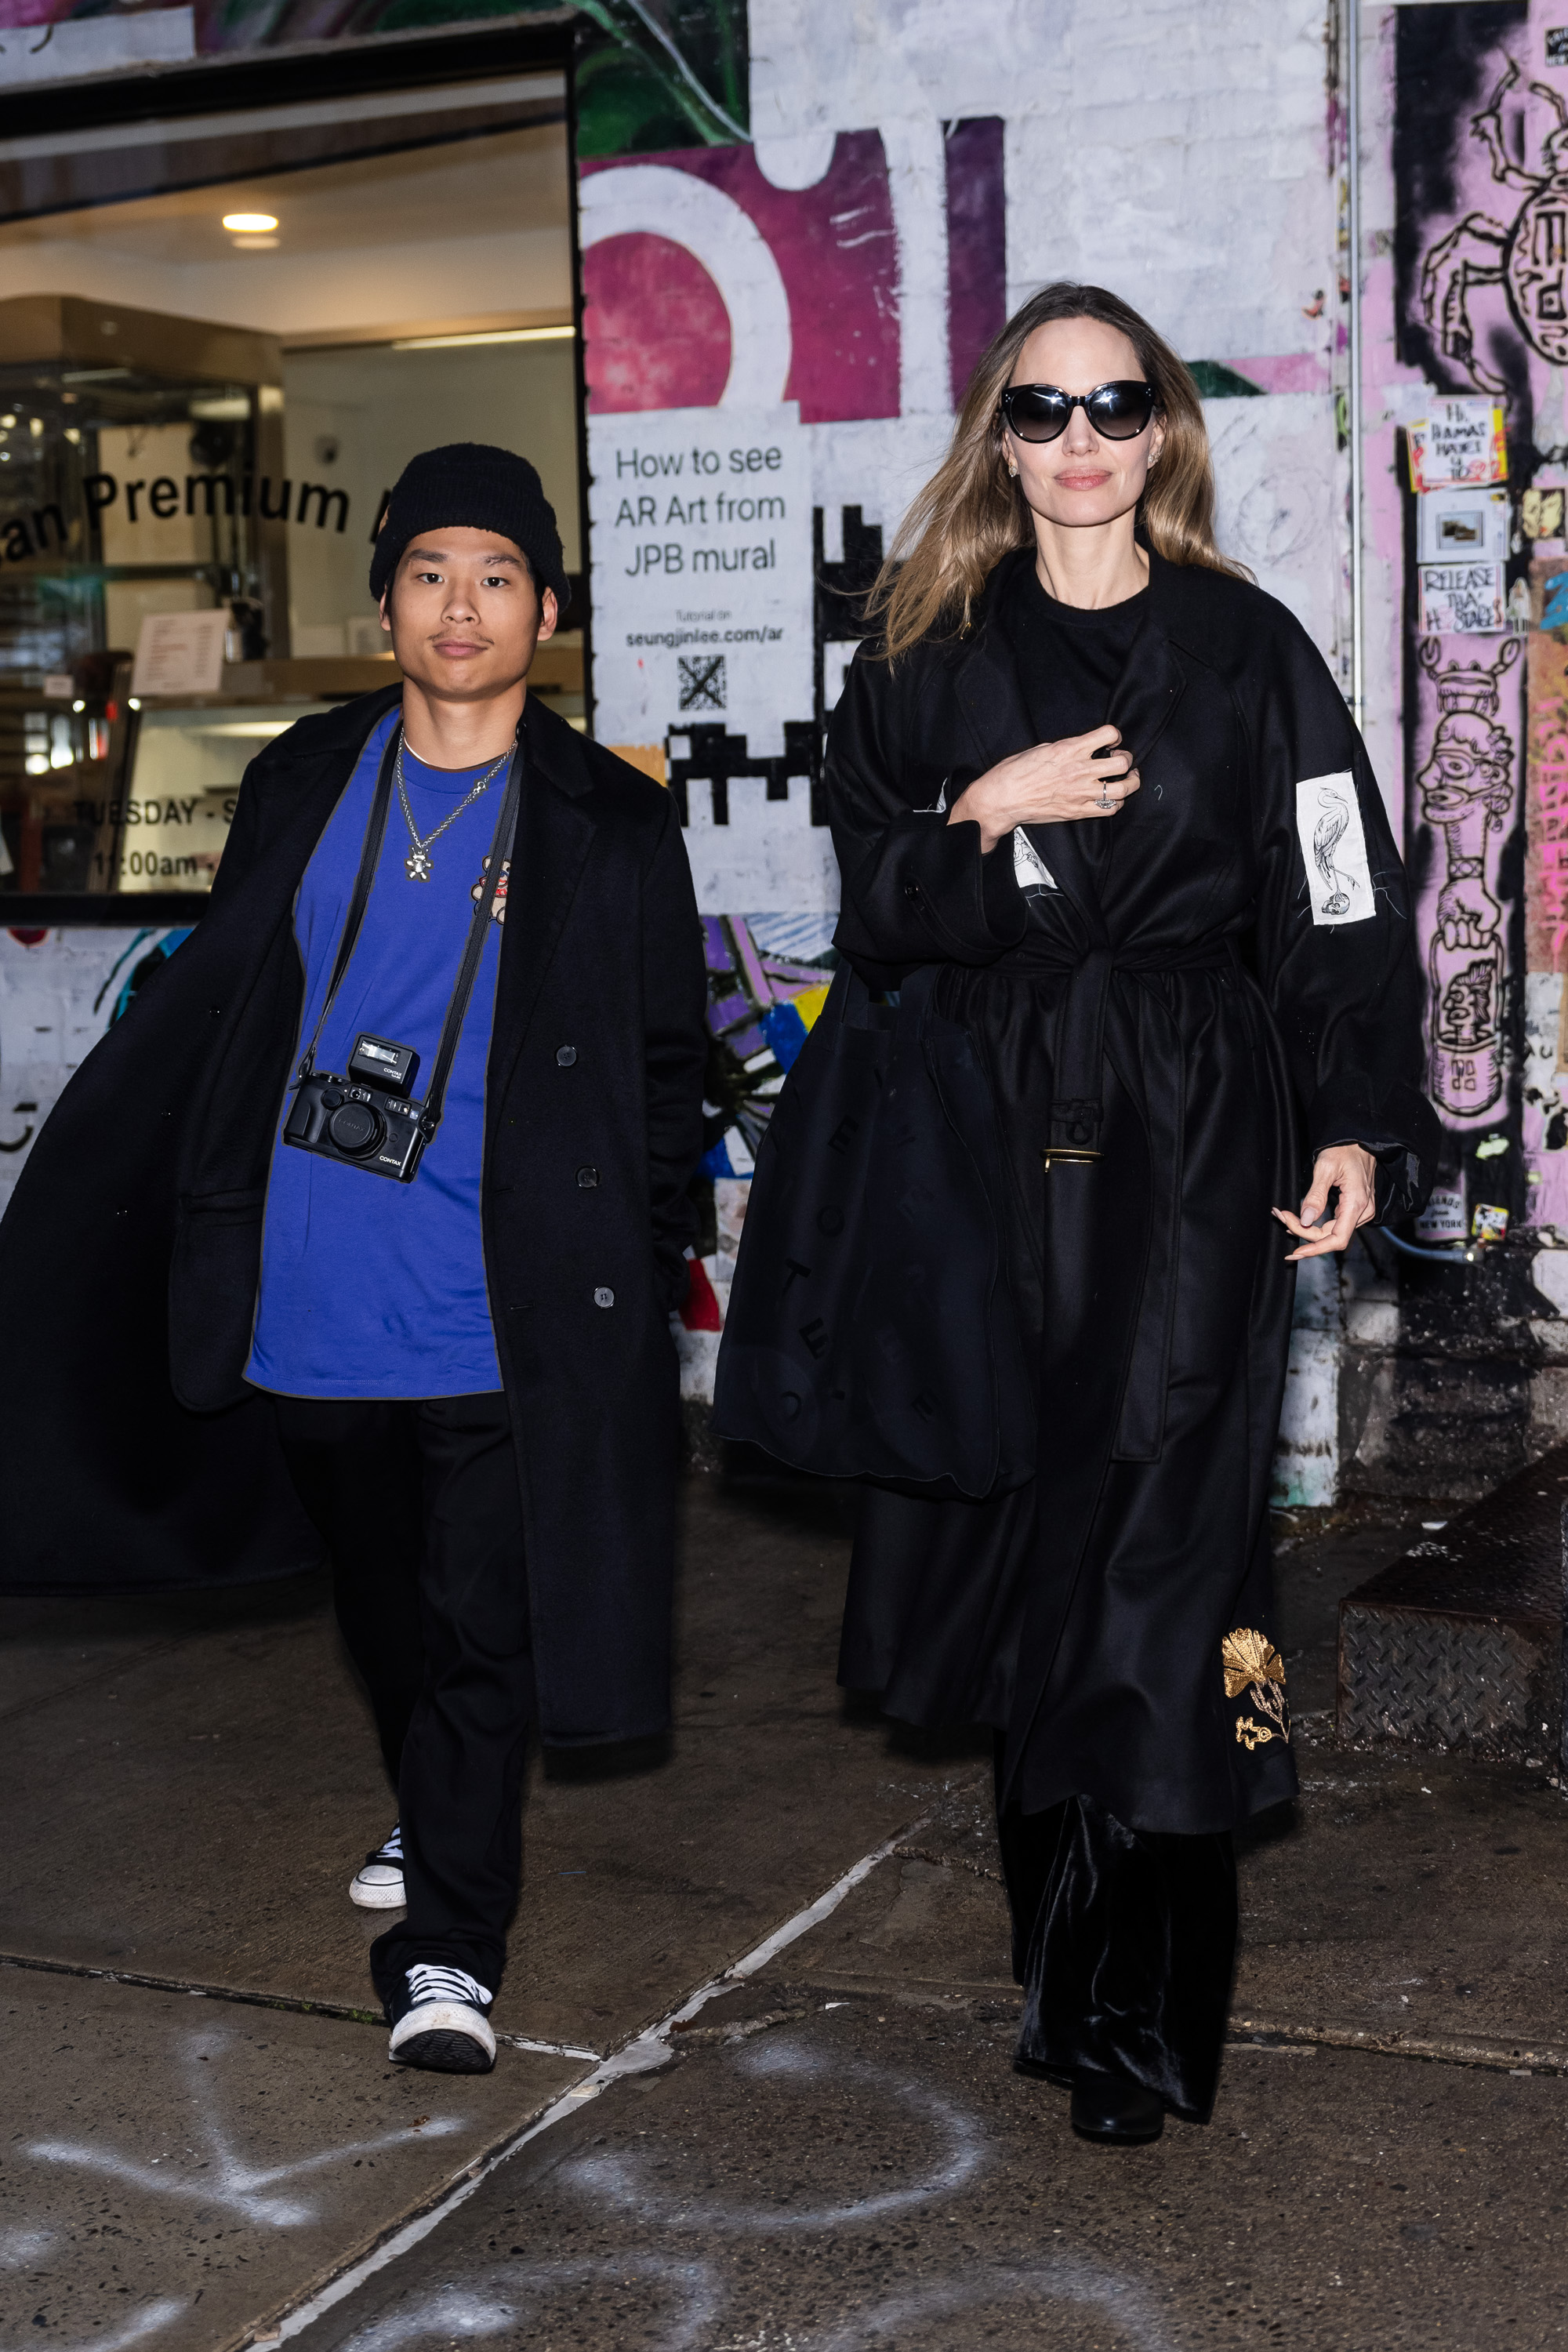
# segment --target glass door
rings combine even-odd
[[[0,912],[15,922],[53,900],[106,920],[121,896],[176,899],[195,913],[216,871],[245,761],[299,717],[396,678],[365,576],[385,496],[409,456],[448,440],[494,441],[531,458],[556,509],[571,572],[581,577],[578,376],[574,307],[565,75],[551,69],[336,94],[317,103],[190,112],[23,143],[47,151],[0,165]],[[581,595],[567,629],[542,653],[531,685],[579,724],[584,706]]]

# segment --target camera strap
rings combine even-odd
[[[302,1080],[313,1075],[316,1045],[352,957],[372,887],[384,835],[401,730],[399,720],[390,732],[384,751],[363,842],[361,857],[329,986],[298,1076]]]
[[[420,1108],[419,1130],[427,1143],[441,1119],[443,1100],[506,861],[510,858],[521,797],[523,767],[522,731],[520,728],[488,860],[485,880],[469,923],[462,959],[444,1021],[431,1078]],[[361,857],[327,993],[299,1073],[300,1081],[312,1076],[320,1036],[352,957],[363,919],[384,840],[402,730],[400,721],[391,731],[384,752],[363,843]]]
[[[521,795],[522,771],[522,746],[521,727],[481,887],[469,925],[462,961],[445,1019],[433,1070],[420,1112],[419,1129],[427,1143],[440,1122],[444,1097],[506,862],[510,858]]]

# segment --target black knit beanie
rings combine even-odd
[[[409,460],[393,490],[374,544],[369,577],[370,591],[379,603],[406,547],[422,532],[464,526],[500,532],[519,546],[531,562],[538,588],[551,587],[563,614],[570,597],[557,522],[537,471],[528,461],[500,447],[463,442],[427,451]]]

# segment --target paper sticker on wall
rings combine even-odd
[[[1501,563],[1509,553],[1510,503],[1506,488],[1458,487],[1429,492],[1417,500],[1417,553],[1420,563]],[[1561,520],[1561,494],[1557,494],[1559,524]]]
[[[1507,463],[1503,410],[1490,400],[1462,398],[1435,402],[1426,418],[1407,426],[1407,440],[1412,488],[1424,493],[1456,484],[1489,485],[1506,479]]]
[[[1463,1192],[1443,1187],[1434,1188],[1426,1206],[1415,1221],[1415,1237],[1423,1244],[1446,1244],[1463,1241],[1467,1235]]]
[[[1501,634],[1508,625],[1502,562],[1426,563],[1419,569],[1419,629],[1423,637]]]
[[[1555,541],[1563,538],[1564,523],[1564,490],[1560,488],[1540,487],[1524,490],[1520,502],[1520,520],[1524,537],[1531,541]]]

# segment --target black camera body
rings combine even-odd
[[[416,1050],[365,1033],[357,1038],[345,1077],[312,1071],[301,1078],[282,1134],[286,1143],[395,1181],[412,1181],[431,1130],[421,1106],[409,1096],[420,1060]]]

